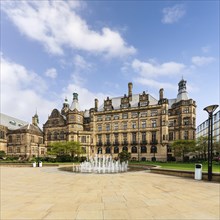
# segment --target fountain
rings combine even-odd
[[[112,159],[112,156],[107,156],[99,154],[97,156],[97,153],[94,157],[90,157],[90,158],[83,162],[79,165],[74,165],[73,168],[73,172],[90,173],[110,173],[127,172],[128,168],[128,161],[124,162],[120,162],[119,160],[115,161],[117,160]]]

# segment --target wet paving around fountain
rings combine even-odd
[[[199,220],[217,220],[220,216],[219,210],[220,204],[219,198],[220,198],[219,184],[196,180],[150,173],[145,171],[135,172],[118,173],[113,175],[107,174],[98,175],[94,173],[90,174],[65,172],[61,171],[54,167],[44,167],[40,168],[24,167],[0,167],[1,181],[0,189],[1,201],[0,219],[5,220],[37,220],[41,219],[62,220],[84,220],[88,219],[103,220],[111,220],[118,219],[123,220],[128,219],[133,220],[146,219],[159,219],[168,220],[172,219]]]
[[[116,174],[120,172],[114,172],[106,170],[105,172],[101,171],[92,172],[87,170],[88,171],[82,171],[84,172],[79,171],[75,171],[73,167],[74,166],[66,166],[62,167],[57,168],[61,171],[69,172],[74,173],[90,174],[94,173],[99,174]],[[120,173],[127,172],[131,172],[146,171],[150,171],[147,169],[142,167],[138,167],[128,166],[128,167],[127,171],[124,171]]]

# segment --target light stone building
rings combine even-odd
[[[43,143],[43,134],[42,130],[38,127],[38,116],[36,113],[32,118],[32,123],[29,123],[25,121],[12,117],[2,113],[0,113],[0,150],[3,150],[9,156],[14,156],[19,157],[25,159],[27,159],[40,156],[42,157],[46,155],[46,149]]]
[[[170,99],[164,97],[164,90],[160,88],[158,100],[144,91],[139,94],[133,94],[132,89],[132,83],[128,83],[128,93],[123,96],[112,98],[107,97],[100,106],[96,98],[94,107],[89,110],[83,111],[80,110],[79,102],[77,93],[73,93],[73,99],[70,106],[66,98],[61,111],[54,109],[46,122],[43,126],[45,146],[55,141],[70,141],[72,140],[81,142],[87,156],[93,155],[98,153],[105,154],[110,154],[114,157],[117,157],[119,152],[126,151],[130,152],[133,160],[150,160],[154,159],[162,161],[169,160],[172,156],[172,150],[170,144],[175,140],[184,139],[195,140],[196,101],[189,98],[186,88],[186,81],[182,79],[178,85],[178,93],[176,98]]]

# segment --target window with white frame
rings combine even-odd
[[[141,128],[146,128],[146,121],[141,121]]]
[[[136,122],[132,122],[132,129],[135,129],[136,127]]]
[[[156,126],[156,120],[152,120],[151,123],[152,123],[152,127],[155,128]]]

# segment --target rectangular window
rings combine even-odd
[[[169,126],[172,127],[174,126],[174,121],[172,120],[173,121],[169,121]]]
[[[127,119],[128,118],[128,114],[127,113],[123,113],[122,116],[123,119]]]
[[[21,135],[17,135],[16,137],[16,141],[19,142],[21,141],[20,136]]]
[[[173,132],[169,132],[169,139],[170,141],[174,140],[174,133]]]
[[[189,113],[189,108],[184,108],[183,111],[183,113]]]
[[[123,140],[126,141],[127,141],[127,133],[123,133]]]
[[[156,126],[156,120],[152,120],[152,127],[155,128]]]
[[[124,122],[123,125],[123,129],[126,130],[127,128],[127,122]]]
[[[135,129],[136,127],[136,122],[132,122],[132,129]]]
[[[156,132],[152,132],[152,142],[156,142]]]
[[[114,126],[114,130],[118,130],[118,123],[115,123]]]
[[[151,110],[151,116],[157,116],[157,110]]]
[[[132,112],[131,116],[133,117],[131,118],[134,118],[138,117],[138,113],[136,112]]]
[[[147,112],[141,112],[140,115],[140,117],[147,117]]]
[[[146,141],[146,132],[143,132],[141,133],[142,141]]]
[[[146,128],[146,121],[141,121],[141,126],[142,128]]]
[[[110,131],[110,124],[106,124],[106,131]]]
[[[101,142],[102,140],[102,135],[98,135],[98,141]]]
[[[190,123],[190,122],[188,118],[184,118],[183,121],[184,126],[185,125],[189,125]]]
[[[107,121],[111,120],[111,116],[110,115],[106,115],[105,120]]]
[[[118,120],[119,119],[119,115],[117,114],[114,115],[114,120]]]
[[[109,142],[110,142],[110,134],[106,134],[106,141]]]
[[[102,121],[102,116],[97,116],[97,121]]]
[[[136,142],[136,133],[132,133],[132,142]]]
[[[82,136],[81,138],[81,142],[84,143],[86,143],[86,136]]]
[[[102,131],[102,125],[98,125],[98,131]]]
[[[188,140],[188,131],[184,131],[184,139],[187,140]]]

